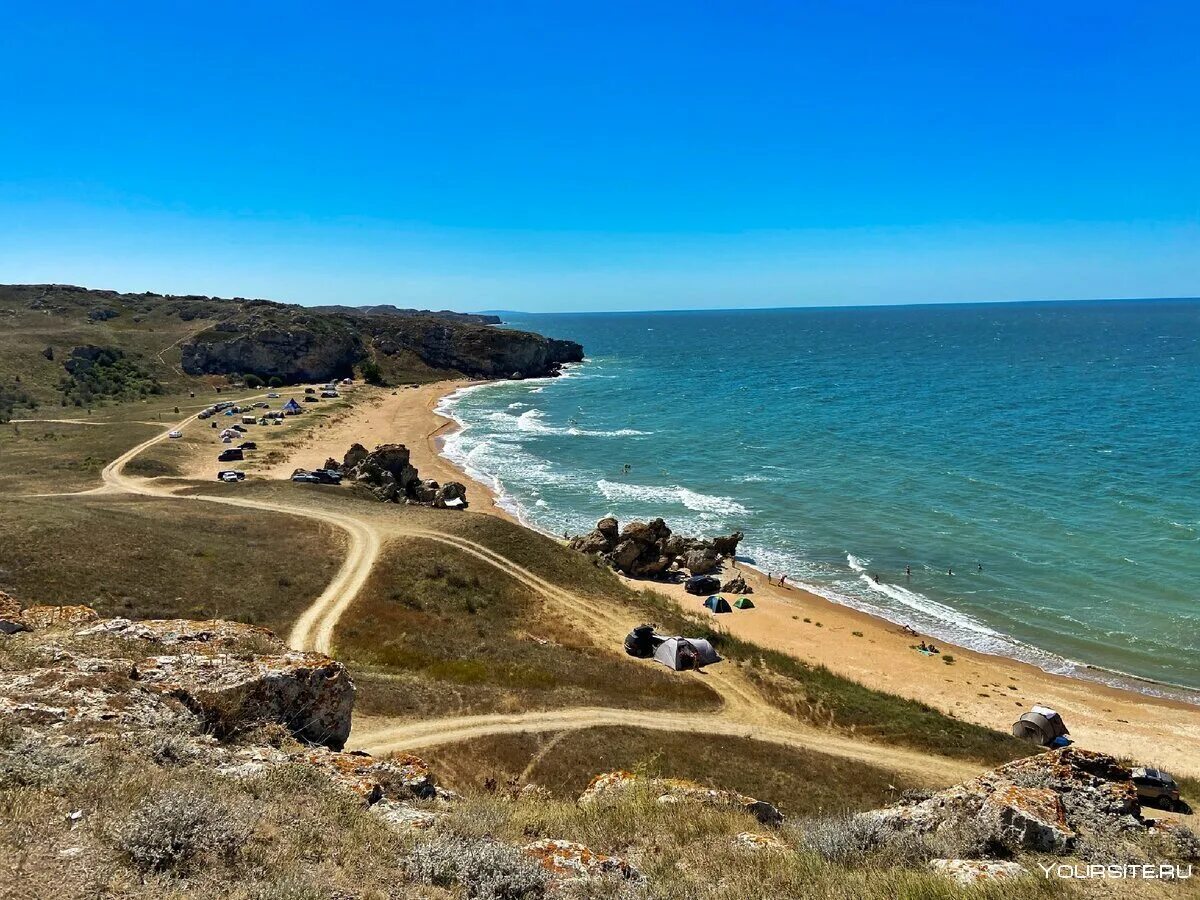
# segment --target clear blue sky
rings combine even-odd
[[[811,305],[1200,294],[1200,8],[1193,2],[836,2],[821,3],[507,2],[496,3],[8,3],[0,14],[0,281],[59,281],[122,289],[260,296],[284,300],[540,310]]]

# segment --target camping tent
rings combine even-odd
[[[743,596],[736,600],[733,605],[739,609],[751,609],[755,608],[755,604],[747,597]]]
[[[291,398],[283,405],[282,410],[285,414],[295,414],[301,412],[302,408],[299,403],[298,404],[294,398]]]
[[[1065,739],[1069,732],[1060,715],[1053,709],[1035,705],[1027,712],[1022,714],[1012,727],[1013,736],[1045,746],[1049,746],[1061,738]]]
[[[674,670],[693,669],[721,661],[721,658],[707,640],[695,638],[671,637],[663,641],[654,652],[653,659]]]
[[[727,613],[731,612],[730,604],[722,597],[714,595],[707,598],[703,605],[714,613]]]

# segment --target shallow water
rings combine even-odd
[[[1196,301],[1113,302],[711,312],[515,316],[509,324],[583,342],[589,360],[561,379],[500,383],[461,393],[443,406],[465,428],[447,442],[446,454],[499,485],[505,502],[531,524],[555,534],[585,530],[606,513],[625,520],[662,515],[676,530],[709,535],[738,528],[747,532],[743,552],[765,570],[784,573],[829,597],[959,644],[1032,661],[1052,671],[1074,672],[1088,665],[1200,689],[1200,302]]]

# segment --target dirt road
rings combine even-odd
[[[850,737],[799,723],[765,701],[735,666],[729,665],[698,675],[722,697],[722,707],[715,713],[652,712],[592,707],[503,715],[480,715],[416,721],[370,721],[365,730],[352,734],[351,745],[375,753],[387,753],[505,733],[559,731],[618,725],[670,731],[747,737],[789,746],[796,746],[907,772],[938,781],[976,774],[980,766]],[[141,453],[167,439],[170,431],[183,429],[198,417],[194,413],[123,453],[103,469],[101,491],[220,504],[299,516],[324,522],[343,531],[348,539],[344,561],[327,587],[296,621],[287,641],[292,648],[330,653],[338,621],[347,613],[374,568],[382,546],[389,539],[418,538],[442,543],[489,565],[528,588],[574,621],[580,622],[598,641],[612,647],[628,626],[622,615],[558,586],[482,544],[454,534],[396,524],[381,525],[370,518],[268,500],[181,493],[154,480],[125,475],[124,468]]]

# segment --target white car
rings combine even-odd
[[[177,439],[182,437],[182,431],[175,430],[168,433],[168,437],[171,439]]]
[[[245,474],[239,471],[230,470],[220,473],[220,477],[221,481],[228,483],[238,482],[245,479]]]
[[[273,392],[267,394],[267,397],[271,399],[276,399],[282,396],[278,393]]]

